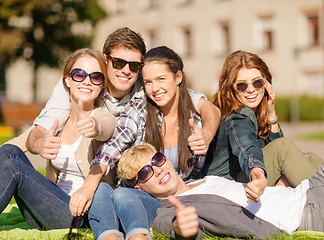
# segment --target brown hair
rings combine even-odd
[[[144,41],[140,35],[139,33],[136,33],[127,27],[123,27],[116,30],[109,35],[106,39],[103,48],[103,52],[106,56],[110,55],[112,50],[116,47],[124,47],[130,49],[136,49],[140,51],[142,55],[142,57],[145,55],[146,51],[146,47]]]
[[[107,67],[105,59],[103,55],[100,51],[92,49],[87,48],[83,48],[77,50],[71,54],[65,62],[63,70],[63,78],[64,79],[70,75],[72,70],[74,70],[72,68],[76,61],[80,58],[85,56],[89,56],[94,58],[97,60],[100,67],[101,71],[103,74],[105,79],[103,85],[103,89],[107,88],[108,82],[107,71]],[[70,90],[67,86],[65,81],[63,79],[63,86],[64,84],[65,89],[69,92]],[[96,100],[100,98],[98,96]]]
[[[223,116],[229,116],[240,111],[244,106],[244,105],[237,100],[234,87],[233,86],[237,78],[238,73],[241,68],[253,69],[254,68],[259,70],[261,74],[267,81],[272,82],[272,77],[267,65],[265,63],[260,57],[255,54],[247,52],[241,51],[236,51],[229,55],[226,59],[223,66],[219,81],[219,88],[218,92],[214,95],[212,101],[215,105],[219,107]],[[268,115],[267,106],[268,94],[266,90],[264,96],[255,112],[258,124],[258,136],[264,138],[266,137],[266,133],[270,130],[270,123],[268,120]]]
[[[138,171],[139,171],[143,164],[143,163],[147,161],[149,153],[150,154],[156,154],[156,150],[151,144],[145,143],[141,145],[134,146],[126,150],[122,155],[119,161],[117,171],[118,177],[126,184],[130,186],[134,186],[137,180]]]
[[[178,125],[179,129],[178,146],[178,157],[179,161],[178,165],[183,173],[187,173],[189,169],[193,164],[193,155],[188,145],[188,138],[191,134],[191,130],[188,121],[191,117],[191,112],[197,113],[193,105],[189,94],[187,88],[186,78],[183,72],[183,63],[180,57],[172,50],[165,46],[159,46],[148,51],[144,58],[144,64],[148,62],[157,62],[166,64],[171,72],[176,75],[178,71],[182,71],[182,81],[179,86],[180,92],[178,110]],[[163,146],[163,142],[161,138],[161,134],[159,125],[157,107],[155,103],[147,96],[147,114],[146,127],[145,142],[152,144],[159,152]]]

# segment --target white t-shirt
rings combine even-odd
[[[59,170],[57,185],[65,192],[71,196],[75,191],[81,187],[84,182],[85,178],[76,161],[74,154],[78,148],[82,138],[81,135],[72,145],[68,145],[62,144],[56,159],[51,161],[54,167]]]
[[[247,199],[244,189],[246,187],[246,183],[241,183],[216,176],[205,176],[206,182],[194,188],[179,195],[182,196],[196,194],[214,194],[225,198],[242,206],[252,213],[256,216],[272,224],[278,228],[290,234],[298,228],[300,224],[304,207],[307,199],[306,193],[309,188],[309,181],[307,180],[302,181],[296,188],[284,187],[266,187],[266,188],[259,201],[255,203]]]

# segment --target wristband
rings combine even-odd
[[[276,118],[274,120],[270,120],[270,124],[273,125],[278,123],[278,117],[276,114]]]

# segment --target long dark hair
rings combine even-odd
[[[219,107],[223,116],[229,116],[240,111],[244,106],[243,104],[238,101],[233,84],[235,83],[238,73],[241,68],[253,69],[254,68],[259,70],[261,74],[267,81],[272,82],[272,77],[267,65],[265,63],[260,57],[255,54],[247,52],[241,51],[236,51],[229,55],[226,59],[223,66],[219,81],[219,90],[215,95],[212,100],[215,105]],[[263,138],[267,137],[267,133],[271,127],[270,123],[268,120],[268,112],[267,108],[268,94],[266,90],[264,96],[258,107],[255,112],[258,124],[258,136]]]
[[[180,92],[178,110],[178,126],[179,130],[178,141],[178,157],[179,161],[178,164],[179,168],[183,173],[187,173],[193,164],[193,155],[188,145],[188,138],[191,134],[191,129],[188,122],[191,117],[191,112],[197,113],[196,112],[187,89],[186,77],[183,71],[183,63],[181,58],[172,50],[165,46],[161,46],[152,49],[147,52],[144,58],[144,65],[148,62],[154,62],[166,64],[175,77],[178,71],[182,71],[182,82],[178,85]],[[163,147],[163,142],[161,138],[161,131],[158,122],[158,106],[147,96],[147,114],[146,127],[145,142],[152,144],[159,152]]]

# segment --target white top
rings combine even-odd
[[[75,191],[81,187],[84,182],[85,178],[82,172],[78,166],[77,161],[74,154],[77,150],[83,136],[80,136],[72,145],[68,145],[62,144],[56,159],[51,161],[54,167],[59,170],[58,180],[57,185],[65,192],[71,196]]]
[[[206,176],[206,182],[194,188],[179,195],[180,196],[196,194],[214,194],[225,198],[242,206],[252,213],[256,216],[272,224],[278,228],[290,234],[291,234],[299,227],[301,220],[303,211],[307,198],[306,192],[309,188],[309,181],[307,180],[302,181],[296,188],[284,187],[267,187],[257,203],[248,200],[245,194],[244,188],[246,187],[246,183],[241,183],[216,176]]]

